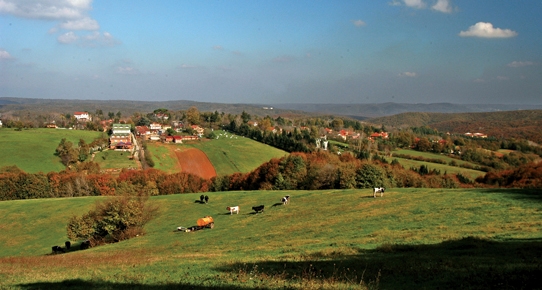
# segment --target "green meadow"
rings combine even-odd
[[[201,141],[189,141],[182,144],[172,144],[162,145],[149,142],[147,146],[151,152],[155,163],[155,168],[168,172],[174,171],[176,164],[176,158],[167,148],[196,148],[202,150],[207,156],[215,168],[217,175],[228,175],[238,172],[247,173],[273,158],[279,158],[288,154],[284,151],[242,136],[237,136],[224,131],[214,131],[218,138],[214,139],[204,139]]]
[[[397,149],[399,150],[395,150],[391,153],[395,153],[413,156],[417,157],[417,156],[429,159],[437,159],[445,161],[448,164],[453,161],[457,164],[460,165],[469,165],[473,167],[479,166],[479,165],[471,162],[465,161],[455,158],[450,157],[445,155],[427,152],[423,152],[414,150],[406,149]]]
[[[102,132],[79,130],[53,129],[47,129],[43,128],[37,129],[24,129],[20,131],[9,128],[0,128],[0,147],[2,151],[0,159],[0,167],[14,165],[26,172],[30,173],[58,171],[65,169],[65,167],[61,162],[60,158],[55,155],[55,151],[61,140],[65,138],[76,146],[82,138],[87,144],[101,136]]]
[[[146,234],[123,242],[81,250],[77,241],[67,254],[51,255],[51,246],[64,244],[66,237],[66,225],[70,216],[87,212],[100,197],[6,201],[0,203],[0,214],[3,218],[0,228],[0,289],[311,289],[536,289],[542,285],[542,195],[536,190],[494,189],[391,189],[381,198],[373,198],[370,189],[356,190],[224,192],[206,194],[210,196],[209,204],[197,204],[200,193],[152,197],[150,201],[159,207],[159,213],[146,227]],[[197,219],[207,215],[214,217],[216,227],[188,233],[177,231],[177,227],[195,225]],[[291,203],[283,206],[278,200],[287,193],[291,195]],[[266,206],[264,213],[254,214],[250,208],[262,204]],[[240,205],[240,213],[231,215],[225,207]]]
[[[388,162],[392,162],[396,158],[400,164],[406,169],[411,168],[418,168],[422,165],[425,165],[430,170],[434,169],[439,170],[441,174],[447,173],[448,174],[457,174],[461,173],[463,175],[469,177],[472,181],[478,177],[485,175],[487,173],[482,171],[464,168],[453,166],[435,163],[427,162],[395,157],[385,157]]]
[[[100,169],[105,170],[110,169],[133,168],[139,167],[135,160],[131,159],[131,153],[126,151],[104,150],[106,151],[96,152],[93,161],[100,165]]]

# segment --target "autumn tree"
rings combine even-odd
[[[189,123],[193,125],[199,125],[200,123],[200,113],[198,109],[194,106],[193,106],[189,108],[186,114],[186,118]]]

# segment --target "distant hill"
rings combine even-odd
[[[101,110],[105,113],[110,112],[121,112],[123,116],[128,116],[138,112],[149,113],[156,109],[163,108],[173,111],[187,110],[191,107],[196,107],[201,112],[212,112],[217,111],[232,114],[240,114],[244,111],[252,115],[262,116],[313,114],[293,110],[288,108],[282,109],[277,109],[267,105],[251,104],[236,104],[214,103],[200,102],[184,100],[172,101],[140,101],[118,100],[77,100],[55,99],[0,98],[0,115],[15,112],[25,111],[45,113],[72,113],[76,111],[86,111],[93,113],[97,110]]]
[[[417,104],[395,103],[349,104],[306,104],[294,103],[272,104],[236,104],[199,102],[186,100],[164,101],[99,100],[79,100],[14,98],[0,97],[0,114],[17,111],[38,111],[42,113],[72,113],[76,111],[87,111],[92,113],[99,109],[105,112],[121,112],[123,116],[131,115],[136,112],[151,112],[155,109],[164,108],[175,111],[186,110],[193,106],[202,112],[223,112],[227,114],[239,114],[244,111],[252,115],[261,116],[277,116],[326,115],[345,116],[360,120],[384,116],[389,116],[407,112],[461,113],[476,112],[494,112],[533,109],[542,109],[542,105],[518,105],[496,104],[463,104],[441,103]]]
[[[413,126],[417,127],[426,126],[436,129],[441,132],[460,133],[473,132],[480,132],[498,138],[520,138],[530,140],[542,145],[542,133],[540,129],[542,126],[542,110],[516,110],[514,111],[491,112],[471,113],[420,113],[412,112],[383,117],[368,119],[370,123],[399,128]]]
[[[447,113],[489,112],[494,112],[531,109],[542,109],[542,105],[521,105],[499,104],[463,104],[441,103],[431,103],[425,104],[421,103],[413,104],[385,102],[387,103],[353,104],[276,104],[275,108],[295,110],[316,113],[349,116],[358,119],[374,118],[384,116],[389,116],[407,112],[424,112]]]

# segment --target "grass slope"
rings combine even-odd
[[[5,217],[1,225],[0,248],[0,288],[33,289],[39,288],[104,289],[141,289],[148,286],[157,289],[251,289],[257,287],[268,289],[362,289],[371,288],[394,289],[537,288],[542,280],[542,213],[540,209],[541,195],[535,190],[482,190],[400,189],[387,191],[384,198],[373,198],[369,189],[363,190],[226,192],[209,194],[210,204],[198,204],[199,194],[190,194],[154,197],[150,200],[160,206],[160,214],[146,227],[147,235],[119,243],[60,255],[49,255],[52,245],[61,245],[66,239],[65,226],[70,215],[86,212],[99,197],[11,201],[0,203],[0,215]],[[216,223],[215,228],[189,233],[176,231],[176,227],[195,225],[197,218],[212,215]],[[293,196],[290,205],[274,205],[285,193]],[[250,214],[250,206],[265,204],[267,209],[261,214]],[[240,205],[240,214],[229,215],[225,207]]]
[[[434,169],[439,170],[441,174],[447,173],[448,174],[456,174],[460,173],[465,176],[469,177],[472,181],[478,177],[482,176],[486,174],[486,172],[470,169],[453,166],[421,161],[395,157],[385,157],[388,162],[392,162],[395,158],[405,169],[414,168],[418,168],[422,165],[426,165],[429,171]]]
[[[8,128],[0,128],[0,148],[2,148],[2,156],[0,159],[0,167],[15,165],[26,172],[30,173],[60,171],[66,167],[61,163],[61,159],[54,154],[56,149],[61,140],[65,138],[76,146],[81,138],[88,143],[92,142],[95,138],[99,137],[102,133],[94,131],[51,129],[31,129],[19,131]]]
[[[218,176],[226,175],[238,172],[245,173],[249,172],[273,158],[279,158],[288,154],[284,151],[253,140],[222,131],[215,131],[219,138],[210,140],[206,139],[200,141],[186,142],[182,144],[171,144],[165,145],[148,142],[148,147],[152,154],[155,162],[155,168],[168,172],[175,172],[177,169],[176,157],[171,151],[175,148],[196,148],[202,150],[207,156],[215,168]],[[167,148],[171,149],[169,152]]]

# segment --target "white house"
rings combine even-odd
[[[131,125],[129,124],[113,124],[112,127],[112,133],[115,134],[127,134],[131,133]]]
[[[92,119],[88,112],[76,112],[75,111],[74,116],[78,121],[82,121],[84,122],[89,121],[93,120]]]

